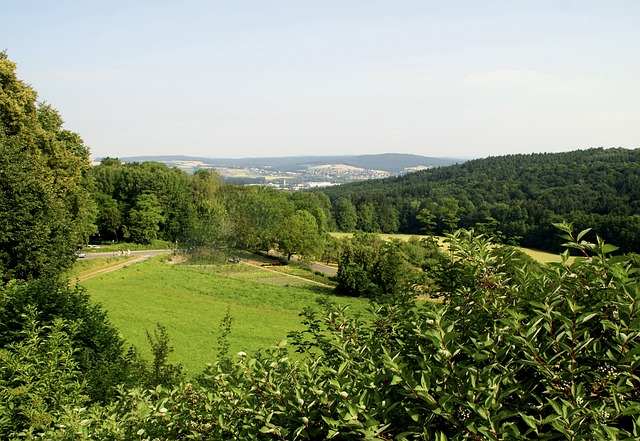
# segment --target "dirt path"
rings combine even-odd
[[[275,273],[279,275],[297,279],[310,283],[327,288],[334,289],[334,287],[320,282],[315,281],[302,277],[281,272],[281,271],[274,270],[267,267],[263,267],[260,263],[254,263],[241,259],[240,263],[254,267],[269,272]]]
[[[94,277],[103,274],[110,272],[115,271],[124,267],[147,259],[152,256],[141,256],[134,259],[128,260],[122,262],[114,263],[113,265],[99,269],[89,273],[87,273],[77,277],[77,281],[83,281]]]

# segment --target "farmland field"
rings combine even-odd
[[[133,344],[143,353],[150,356],[146,335],[146,330],[153,331],[159,321],[166,327],[174,350],[169,361],[182,363],[189,376],[198,374],[216,355],[220,324],[228,308],[234,320],[229,340],[231,354],[242,350],[249,353],[262,348],[267,348],[286,338],[288,331],[301,329],[299,313],[306,307],[317,305],[317,300],[324,299],[343,305],[349,305],[352,310],[366,314],[368,302],[364,300],[334,296],[331,289],[295,278],[289,278],[284,274],[242,264],[194,265],[170,265],[157,257],[82,282],[95,302],[100,303],[107,312],[110,320],[129,343]]]

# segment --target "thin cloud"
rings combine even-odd
[[[462,85],[471,89],[486,90],[496,89],[505,90],[509,89],[528,90],[535,90],[549,92],[573,92],[593,90],[603,85],[604,82],[599,78],[586,76],[570,77],[556,75],[539,70],[525,69],[502,69],[479,72],[474,72],[467,75],[461,81]]]

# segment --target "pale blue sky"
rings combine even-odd
[[[120,156],[180,154],[213,157],[357,154],[395,152],[431,156],[478,157],[516,153],[565,151],[599,146],[640,148],[640,0],[595,1],[403,1],[301,1],[66,1],[4,1],[0,10],[0,46],[18,66],[18,75],[61,112],[66,128],[79,132],[96,156]]]

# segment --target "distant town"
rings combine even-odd
[[[343,164],[328,164],[317,166],[313,166],[295,171],[286,171],[276,170],[269,167],[262,168],[256,167],[247,168],[233,167],[213,167],[222,177],[226,181],[249,185],[260,185],[272,187],[277,189],[296,190],[325,187],[345,183],[364,180],[384,178],[391,176],[390,172],[382,170],[376,170],[361,168]]]
[[[216,170],[225,182],[247,185],[257,185],[292,191],[325,187],[364,180],[377,179],[400,175],[414,171],[453,164],[464,160],[448,158],[432,158],[415,155],[401,154],[381,154],[380,155],[309,157],[246,158],[240,159],[217,159],[180,156],[136,157],[120,158],[123,162],[138,162],[155,161],[193,173],[200,169]]]

